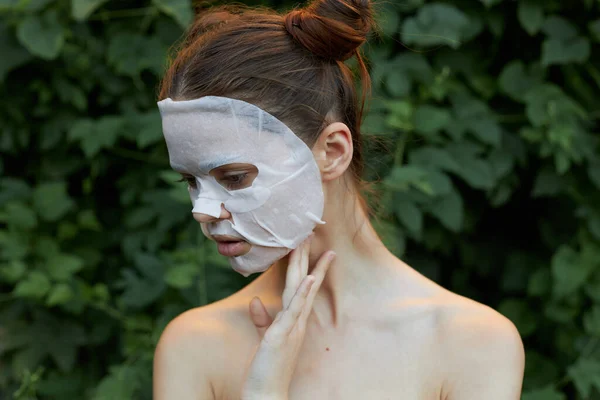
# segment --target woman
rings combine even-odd
[[[359,189],[361,169],[360,124],[364,102],[357,96],[355,78],[343,61],[356,57],[364,89],[369,87],[369,77],[358,49],[364,43],[373,23],[371,7],[367,0],[320,0],[282,16],[273,11],[219,8],[204,13],[195,21],[162,82],[159,105],[171,164],[189,184],[193,216],[236,271],[246,276],[265,271],[242,290],[221,301],[186,312],[171,322],[162,335],[155,353],[154,388],[155,400],[218,399],[244,400],[321,399],[378,399],[517,400],[520,396],[524,362],[523,345],[514,324],[490,308],[450,292],[421,275],[390,253],[373,230]]]

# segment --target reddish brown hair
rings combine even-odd
[[[365,42],[373,24],[371,5],[368,0],[316,0],[305,8],[297,9],[283,15],[269,9],[225,6],[213,8],[200,12],[185,36],[161,83],[159,99],[188,100],[210,95],[234,98],[254,104],[281,120],[311,148],[314,144],[323,128],[333,122],[344,122],[353,134],[354,154],[350,169],[359,184],[363,168],[360,128],[365,102],[365,94],[359,100],[352,71],[343,61],[356,57],[364,94],[370,91],[370,78],[358,48]]]

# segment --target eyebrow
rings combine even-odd
[[[218,167],[223,164],[222,162],[218,162],[212,161],[214,162],[200,162],[198,165],[199,169],[203,171],[207,171],[207,172],[213,169]]]
[[[239,162],[237,159],[237,156],[232,156],[216,161],[205,162],[201,161],[197,165],[199,170],[207,173],[216,168],[229,164]],[[181,165],[177,165],[171,164],[171,168],[175,171],[182,174],[189,174],[188,169]]]
[[[206,162],[202,161],[199,162],[198,166],[200,170],[208,172],[215,168],[223,166],[228,164],[235,163],[239,163],[239,155],[230,155],[219,160],[215,161]]]

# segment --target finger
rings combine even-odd
[[[301,261],[300,267],[301,273],[301,278],[303,278],[307,275],[308,271],[309,261],[310,249],[313,237],[314,234],[311,234],[308,238],[305,243],[305,245],[303,248],[303,257]]]
[[[297,248],[293,250],[290,256],[286,276],[286,284],[282,296],[282,306],[283,310],[287,309],[302,280],[307,272],[302,273],[303,257],[306,246],[312,235],[301,243]]]
[[[272,318],[266,309],[260,298],[254,297],[251,301],[249,306],[250,314],[252,321],[256,328],[260,339],[262,339],[266,331],[273,322]]]
[[[321,256],[317,262],[317,264],[314,269],[310,274],[315,276],[315,281],[310,290],[307,296],[306,301],[304,305],[304,311],[300,319],[300,323],[304,326],[312,308],[313,301],[323,281],[328,270],[334,261],[336,256],[336,253],[332,251],[328,251]]]
[[[286,281],[284,290],[282,294],[282,309],[286,310],[301,280],[299,269],[293,267],[299,264],[301,256],[301,249],[304,243],[301,243],[296,249],[292,250],[288,263],[286,275]]]
[[[277,318],[273,325],[275,329],[267,331],[267,335],[270,335],[272,331],[274,335],[288,335],[292,330],[301,316],[306,300],[311,288],[314,284],[315,280],[315,276],[309,275],[303,279],[288,308],[288,309],[281,313],[279,318]]]

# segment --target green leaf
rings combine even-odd
[[[495,182],[493,170],[491,168],[490,164],[480,159],[471,158],[469,159],[464,159],[461,164],[461,169],[459,176],[465,180],[471,187],[484,190],[491,189],[494,185]]]
[[[15,283],[21,279],[26,274],[27,270],[27,265],[23,262],[19,260],[13,260],[7,263],[0,264],[0,275],[6,282],[11,283]]]
[[[101,231],[101,226],[99,222],[94,213],[94,210],[88,209],[90,210],[84,210],[79,213],[77,217],[77,222],[80,227],[94,231]]]
[[[589,59],[591,48],[589,40],[583,37],[578,37],[567,40],[547,38],[542,45],[542,52],[541,63],[543,66],[556,65],[563,65],[571,63],[583,63]]]
[[[485,8],[490,8],[495,5],[499,4],[503,1],[501,0],[479,0],[487,7]]]
[[[600,337],[600,305],[595,305],[593,308],[585,313],[583,323],[586,333],[593,336]]]
[[[46,275],[39,271],[31,271],[25,279],[19,282],[16,286],[13,292],[14,296],[18,297],[39,299],[45,296],[51,288],[51,283]]]
[[[112,366],[109,371],[109,374],[102,379],[96,388],[95,393],[92,398],[93,400],[133,399],[133,398],[140,385],[140,375],[145,373],[147,371],[142,371],[138,366],[127,364]]]
[[[453,232],[459,232],[463,229],[464,211],[464,207],[462,198],[456,190],[452,190],[446,195],[434,201],[428,208],[428,212],[438,219],[442,224],[446,228]]]
[[[422,105],[417,108],[414,114],[414,129],[418,132],[428,135],[437,133],[451,122],[451,117],[450,113],[447,109],[436,107],[429,105]]]
[[[386,89],[392,96],[401,98],[409,95],[412,85],[412,83],[409,77],[404,70],[400,69],[395,69],[386,75]]]
[[[426,4],[419,9],[416,17],[406,19],[401,30],[401,36],[402,42],[409,45],[413,44],[425,46],[447,45],[453,48],[459,48],[462,41],[471,27],[471,21],[462,11],[451,5],[440,3]]]
[[[48,351],[58,366],[61,371],[65,372],[73,370],[77,357],[77,351],[78,347],[86,342],[85,330],[77,323],[61,321],[59,325],[54,327],[50,332],[53,336],[53,340],[48,347]]]
[[[588,166],[588,176],[592,183],[599,189],[600,189],[600,160],[595,160],[597,161],[591,162]]]
[[[378,28],[380,29],[384,36],[391,36],[395,34],[398,30],[400,22],[400,16],[396,8],[388,4],[382,4],[380,8],[377,13]]]
[[[408,166],[395,167],[391,170],[390,174],[384,179],[384,183],[389,187],[395,190],[404,191],[408,189],[411,185],[416,187],[421,183],[426,182],[427,172],[425,169],[416,166],[406,165]]]
[[[534,333],[537,328],[537,321],[536,314],[531,309],[526,301],[515,299],[507,299],[502,301],[498,307],[498,311],[511,320],[518,329],[521,336],[526,337]]]
[[[432,188],[433,195],[438,196],[444,196],[450,193],[454,188],[453,184],[451,180],[448,175],[434,168],[429,168],[427,171],[427,180],[430,184]]]
[[[14,200],[20,200],[24,201],[29,199],[31,195],[32,191],[30,187],[26,182],[22,180],[9,177],[0,178],[0,206]]]
[[[63,221],[58,224],[57,237],[58,241],[65,241],[76,237],[79,231],[78,226],[68,221]]]
[[[64,44],[65,38],[65,31],[59,20],[58,12],[54,10],[50,10],[41,16],[35,15],[29,15],[22,19],[17,28],[17,36],[19,40],[31,53],[47,60],[55,59],[60,53]]]
[[[521,103],[525,101],[524,95],[532,88],[541,82],[540,76],[526,73],[524,63],[520,60],[514,60],[507,64],[499,75],[499,85],[501,90],[514,100]]]
[[[50,183],[42,183],[34,189],[33,200],[33,206],[42,220],[49,221],[56,221],[62,217],[73,207],[74,203],[72,199],[68,196],[66,182],[54,182]]]
[[[423,216],[422,212],[418,206],[414,203],[408,200],[404,200],[397,203],[394,209],[396,215],[402,224],[413,234],[418,237],[420,237],[422,232],[423,226]]]
[[[428,60],[423,55],[410,52],[406,53],[402,53],[395,57],[390,63],[391,68],[402,70],[410,79],[411,81],[415,81],[426,85],[430,84],[434,84],[435,76],[434,72]]]
[[[122,274],[123,278],[118,285],[126,289],[120,299],[124,305],[130,307],[138,309],[145,307],[153,302],[163,293],[166,288],[164,277],[165,271],[164,263],[156,257],[145,253],[139,253],[135,255],[135,269],[129,268],[125,269]]]
[[[525,382],[527,382],[526,387],[531,388],[543,388],[547,385],[552,384],[558,380],[561,374],[557,365],[551,358],[541,354],[534,350],[527,349],[525,356],[526,361],[525,370]]]
[[[0,11],[10,11],[16,7],[20,1],[21,0],[0,0]]]
[[[588,26],[590,32],[592,37],[595,41],[600,42],[600,18],[589,23]]]
[[[436,167],[449,172],[458,173],[461,169],[460,165],[452,156],[449,152],[442,148],[425,146],[412,151],[409,154],[409,158],[410,164],[414,164],[422,166],[429,166]]]
[[[194,281],[196,277],[200,272],[200,268],[197,264],[191,263],[186,263],[184,264],[179,264],[169,268],[166,272],[165,279],[166,283],[170,286],[175,288],[182,289],[188,288],[193,285]]]
[[[535,0],[523,0],[518,3],[517,13],[518,19],[521,25],[527,32],[531,36],[535,35],[541,28],[544,21],[544,14],[542,2]]]
[[[549,16],[544,22],[542,26],[542,30],[549,38],[561,40],[567,40],[572,39],[576,37],[578,33],[576,27],[572,23],[565,19],[561,17],[555,16]]]
[[[63,304],[68,303],[74,296],[74,292],[68,284],[64,283],[59,283],[54,286],[50,292],[47,299],[46,304],[51,307],[51,306]]]
[[[527,291],[528,295],[533,297],[537,297],[542,296],[549,293],[551,287],[552,281],[551,277],[550,272],[547,268],[540,268],[533,273],[530,277],[528,282]]]
[[[495,147],[500,146],[501,142],[501,134],[502,132],[500,126],[493,120],[489,118],[478,118],[469,123],[469,130],[483,143],[488,144]]]
[[[514,169],[515,159],[509,151],[502,149],[496,149],[489,154],[488,160],[492,169],[494,173],[495,178],[498,180],[506,176]]]
[[[138,77],[142,71],[148,69],[156,75],[162,74],[165,64],[167,49],[157,36],[143,36],[130,33],[119,33],[112,36],[108,48],[108,63],[113,66],[118,73],[132,77]]]
[[[526,110],[527,117],[534,127],[539,127],[551,124],[558,121],[564,123],[574,118],[586,118],[585,110],[563,92],[561,88],[552,84],[543,84],[535,87],[525,94]]]
[[[523,392],[521,400],[565,400],[567,399],[565,395],[554,388],[554,385],[551,385],[541,389],[536,389]]]
[[[378,219],[374,219],[372,222],[374,228],[380,237],[384,244],[392,253],[398,257],[400,257],[404,254],[406,243],[405,237],[403,233],[395,224]]]
[[[496,39],[501,37],[504,32],[505,26],[505,20],[504,13],[500,12],[492,12],[487,13],[486,17],[487,21],[486,21],[489,29]]]
[[[544,168],[539,171],[536,177],[531,195],[535,197],[554,196],[563,191],[565,186],[564,179],[555,173],[552,169],[548,168]]]
[[[563,245],[558,250],[552,258],[551,268],[554,284],[554,293],[559,297],[567,296],[578,290],[586,281],[594,269],[595,265],[582,257],[570,247]]]
[[[572,379],[579,394],[584,398],[589,398],[592,388],[600,389],[600,361],[582,358],[580,358],[576,363],[567,369],[568,376]]]
[[[596,272],[588,281],[584,286],[584,290],[587,296],[588,296],[597,303],[600,304],[600,273]]]
[[[127,131],[132,132],[137,143],[138,148],[142,149],[146,148],[150,145],[163,141],[163,136],[161,118],[158,111],[153,111],[143,114],[135,114],[127,118]]]
[[[390,129],[386,123],[385,116],[381,113],[369,112],[365,117],[361,126],[361,134],[376,136],[374,135],[388,135],[392,133],[392,129]]]
[[[52,279],[59,281],[67,281],[71,279],[74,274],[81,270],[84,266],[84,260],[79,257],[72,255],[59,253],[50,257],[45,264],[47,270]]]
[[[91,158],[97,154],[101,149],[111,147],[115,142],[124,129],[126,121],[122,116],[106,116],[95,121],[88,119],[82,119],[75,121],[68,133],[69,139],[73,141],[79,141],[86,157]]]
[[[407,101],[390,101],[386,103],[390,113],[386,119],[386,124],[391,127],[406,131],[411,131],[413,128],[412,118],[414,110],[412,103]]]
[[[152,3],[156,5],[156,7],[166,14],[170,16],[176,20],[179,25],[183,28],[187,28],[191,22],[193,17],[192,6],[192,0],[152,0]]]
[[[20,202],[10,202],[5,207],[5,218],[0,217],[0,220],[4,220],[7,224],[12,225],[20,229],[27,230],[34,228],[37,224],[37,217],[35,213],[31,209],[31,208]]]
[[[85,21],[91,14],[103,4],[109,0],[71,0],[71,14],[74,19],[79,22]]]
[[[487,196],[490,202],[490,205],[495,208],[499,207],[505,204],[511,197],[515,189],[509,184],[505,182],[500,182],[500,183],[489,192],[488,192]]]
[[[19,44],[9,32],[7,27],[0,23],[0,53],[2,56],[0,59],[0,82],[2,82],[7,74],[12,70],[28,62],[33,58],[31,54],[21,46]]]
[[[125,225],[130,228],[137,228],[146,224],[153,220],[157,215],[157,211],[150,207],[141,207],[134,210],[127,215],[125,221]],[[186,199],[186,202],[189,202],[189,193],[188,195],[188,199]]]
[[[20,6],[24,11],[31,12],[35,12],[39,11],[43,9],[49,4],[55,1],[56,0],[21,0],[20,2]]]
[[[600,214],[593,214],[592,216],[587,219],[587,222],[588,228],[591,234],[598,240],[600,240]]]
[[[88,101],[86,93],[80,86],[74,84],[70,81],[61,77],[56,77],[54,87],[61,101],[68,104],[71,104],[81,111],[86,110],[88,105],[87,102]],[[58,130],[57,134],[62,135],[64,128],[67,124],[62,124],[57,127],[50,125],[45,129],[50,130],[50,132]],[[61,120],[58,120],[56,125],[60,124]]]

